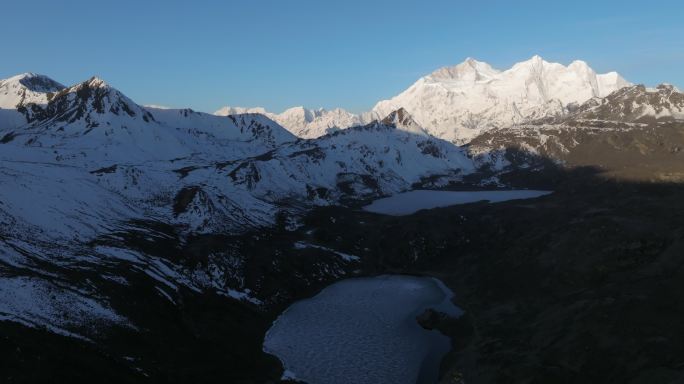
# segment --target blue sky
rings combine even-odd
[[[224,105],[259,106],[278,112],[290,106],[327,107],[339,106],[357,112],[370,109],[375,102],[400,92],[421,76],[441,66],[457,64],[469,55],[501,69],[538,53],[547,60],[566,64],[575,59],[585,60],[598,72],[616,70],[630,81],[650,85],[668,81],[684,89],[684,2],[680,1],[491,1],[407,1],[364,0],[327,1],[291,0],[159,1],[3,0],[0,28],[1,49],[0,78],[27,71],[45,74],[68,85],[97,74],[141,104],[159,104],[211,112]]]

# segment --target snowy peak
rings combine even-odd
[[[80,85],[86,84],[88,87],[93,88],[111,88],[104,80],[96,76],[94,76],[90,78],[90,79]]]
[[[256,113],[264,115],[267,115],[268,113],[264,108],[260,107],[249,108],[225,106],[214,112],[214,115],[219,116],[226,116],[242,114],[249,113]]]
[[[310,109],[307,109],[302,106],[296,106],[298,107],[293,107],[286,110],[277,117],[284,122],[290,123],[286,125],[302,128],[313,121],[315,118],[319,117],[327,112],[323,109],[314,110]]]
[[[663,84],[660,84],[655,88],[659,91],[663,91],[663,92],[672,94],[673,93],[681,93],[681,92],[678,88],[671,84],[665,83],[661,83]]]
[[[601,74],[597,75],[597,78],[599,90],[599,97],[605,97],[615,91],[632,85],[632,84],[619,75],[617,72],[609,72],[605,74]]]
[[[604,97],[618,89],[631,84],[614,71],[604,74],[597,74],[585,61],[576,60],[567,66],[546,61],[538,54],[527,60],[516,64],[510,69],[502,72],[502,78],[497,82],[507,82],[514,86],[521,87],[527,97],[536,102],[548,102],[556,98],[564,104],[584,102],[592,97]]]
[[[96,120],[101,120],[95,116],[109,114],[122,117],[141,119],[147,122],[155,120],[152,114],[144,108],[140,106],[98,77],[93,77],[86,81],[71,87],[64,89],[55,95],[48,104],[42,119],[71,124],[79,120],[84,120],[90,124],[97,124]]]
[[[414,117],[416,122],[434,136],[459,144],[466,143],[478,135],[491,129],[506,127],[545,117],[557,117],[565,115],[569,104],[580,104],[594,97],[604,97],[614,91],[630,84],[616,73],[598,74],[584,61],[575,61],[567,66],[557,63],[548,62],[536,55],[529,59],[514,65],[509,69],[500,72],[487,64],[470,58],[455,66],[442,68],[420,79],[405,91],[391,99],[378,102],[372,112],[377,116],[385,116],[396,110],[403,108]]]
[[[481,62],[469,57],[464,62],[452,67],[444,67],[435,71],[429,75],[431,78],[449,80],[474,81],[480,81],[485,80],[499,73],[499,71],[493,68],[488,64],[484,62]]]
[[[513,65],[511,69],[528,68],[532,67],[533,68],[540,68],[551,63],[546,61],[539,55],[535,55],[530,58],[530,59],[519,62]]]
[[[382,124],[395,127],[397,129],[411,133],[420,135],[427,136],[427,132],[422,128],[404,108],[401,108],[391,113],[381,121]]]
[[[251,138],[260,140],[267,143],[273,147],[288,142],[296,140],[295,136],[268,117],[258,113],[247,113],[226,116],[233,123],[238,131],[242,134],[248,134]]]
[[[60,91],[66,87],[46,76],[32,73],[24,73],[0,81],[0,108],[7,109],[16,109],[29,104],[46,104],[53,94]]]
[[[360,125],[365,121],[362,118],[343,109],[338,108],[331,110],[327,110],[322,108],[316,109],[308,109],[302,106],[290,108],[279,114],[268,112],[263,108],[223,107],[213,114],[220,116],[226,116],[247,113],[257,113],[262,114],[273,120],[298,137],[310,139],[319,137],[338,130]]]
[[[316,138],[338,130],[360,125],[362,124],[362,120],[359,116],[342,109],[338,108],[331,110],[320,109],[314,110],[306,109],[302,107],[298,107],[287,110],[281,114],[274,117],[275,120],[298,137],[305,138]]]
[[[511,69],[504,72],[503,82],[509,83],[523,92],[524,98],[533,103],[542,104],[547,103],[553,99],[557,99],[564,103],[577,102],[577,98],[584,99],[599,96],[598,84],[596,78],[597,74],[584,61],[575,61],[566,67],[561,64],[548,62],[536,54],[531,59],[515,64]],[[580,95],[575,95],[576,91],[580,91]]]
[[[26,89],[34,92],[45,93],[56,92],[66,87],[61,84],[46,76],[32,73],[25,73],[18,76],[18,82],[23,85]]]

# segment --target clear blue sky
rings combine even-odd
[[[444,65],[454,65],[469,55],[502,69],[538,53],[548,60],[567,64],[574,59],[583,59],[600,72],[616,70],[631,81],[651,85],[666,81],[684,88],[684,1],[673,1],[486,1],[316,0],[134,1],[64,0],[3,0],[0,22],[0,78],[27,71],[45,74],[68,85],[97,74],[139,103],[186,107],[211,112],[223,105],[260,106],[278,112],[290,106],[343,107],[358,112],[369,109],[376,101],[396,94],[424,74]]]

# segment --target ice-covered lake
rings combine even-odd
[[[441,358],[450,350],[450,339],[435,330],[425,330],[416,322],[416,317],[429,307],[456,316],[462,312],[450,302],[452,294],[439,280],[425,277],[386,275],[372,278],[354,278],[341,281],[326,288],[314,297],[294,303],[276,320],[266,335],[263,350],[280,358],[286,370],[285,376],[299,379],[311,384],[342,383],[362,384],[367,383],[436,383]]]
[[[364,210],[376,213],[399,216],[411,214],[423,209],[428,209],[475,202],[485,200],[493,203],[510,200],[534,198],[549,194],[552,191],[530,190],[510,190],[488,191],[446,191],[424,190],[415,190],[372,201],[370,205],[363,207]]]

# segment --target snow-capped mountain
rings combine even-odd
[[[420,79],[405,91],[389,100],[380,101],[371,111],[377,116],[382,116],[403,107],[432,135],[456,143],[465,143],[485,131],[550,116],[561,116],[567,112],[568,106],[582,103],[594,97],[604,97],[612,92],[630,84],[616,73],[598,74],[582,61],[575,61],[567,66],[545,61],[538,55],[516,65],[504,72],[493,68],[489,64],[469,58],[462,63],[452,67],[442,68]]]
[[[224,158],[247,156],[271,149],[275,146],[296,138],[263,115],[239,115],[227,118],[187,110],[158,110],[141,107],[117,90],[102,80],[94,77],[84,82],[62,90],[53,96],[45,106],[30,104],[31,115],[27,115],[30,124],[16,129],[4,129],[5,141],[12,140],[33,147],[58,147],[63,151],[78,148],[79,152],[84,153],[81,159],[95,165],[102,161],[135,161],[168,160],[193,156],[217,156]],[[222,145],[230,145],[232,149],[227,151]]]
[[[497,70],[488,64],[469,58],[457,66],[441,68],[420,79],[406,90],[393,98],[378,102],[371,111],[358,115],[341,109],[327,110],[322,109],[314,110],[298,107],[289,109],[280,114],[271,113],[261,108],[224,107],[214,113],[221,116],[247,112],[264,114],[280,124],[297,136],[303,138],[316,138],[333,131],[369,123],[382,118],[403,107],[413,118],[433,136],[459,144],[465,143],[489,129],[504,127],[542,118],[564,116],[572,107],[595,97],[604,97],[616,90],[631,85],[616,72],[597,74],[586,62],[577,60],[566,66],[545,61],[538,55],[530,59],[516,64],[506,71]]]
[[[322,108],[318,109],[308,109],[300,106],[288,109],[279,114],[268,112],[263,108],[224,107],[215,112],[215,115],[221,116],[225,116],[242,113],[258,113],[263,114],[277,122],[299,138],[316,138],[340,129],[345,129],[354,126],[361,125],[366,121],[360,116],[339,108],[328,110]]]
[[[31,105],[45,105],[54,94],[64,89],[64,86],[46,76],[29,73],[23,73],[4,80],[0,79],[0,129],[7,128],[17,127],[26,123],[26,116],[32,112],[25,107]]]
[[[60,91],[65,88],[64,86],[46,76],[30,73],[24,73],[0,81],[0,108],[5,109],[16,109],[20,107],[31,103],[38,104],[46,104],[49,100],[52,94]]]
[[[397,110],[392,112],[383,119],[381,121],[382,124],[393,126],[400,130],[404,131],[420,136],[428,136],[429,134],[423,127],[418,124],[408,112],[403,107]]]
[[[0,160],[6,164],[2,185],[26,185],[26,191],[11,187],[2,193],[3,209],[16,222],[52,238],[61,239],[71,233],[86,237],[93,236],[116,224],[137,218],[150,217],[186,225],[192,231],[213,228],[233,229],[271,223],[274,208],[218,179],[216,184],[205,189],[217,192],[206,203],[214,208],[205,216],[179,216],[173,209],[175,197],[186,187],[180,180],[185,169],[197,167],[213,167],[215,163],[233,161],[259,155],[295,138],[281,126],[261,115],[240,115],[221,117],[184,110],[154,110],[157,117],[100,79],[93,78],[60,91],[45,106],[31,105],[35,111],[30,124],[15,128],[0,130]],[[41,163],[33,168],[29,163]],[[68,212],[83,212],[88,214],[74,214]]]
[[[274,115],[273,113],[267,112],[264,108],[260,107],[249,108],[239,107],[234,107],[226,106],[214,112],[214,115],[219,116],[225,116],[241,114],[252,113],[262,114],[270,117]]]

